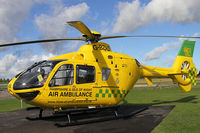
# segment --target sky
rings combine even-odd
[[[87,25],[92,30],[98,31],[103,35],[161,35],[194,36],[200,36],[200,15],[199,0],[117,0],[35,0],[0,0],[0,44],[22,41],[26,41],[42,39],[74,37],[81,36],[80,32],[66,24],[67,21],[81,21]],[[112,51],[122,53],[130,56],[139,60],[142,64],[146,65],[170,68],[173,64],[183,40],[179,38],[122,38],[120,39],[116,39],[104,40],[104,42],[110,44]],[[85,42],[73,41],[62,42],[24,45],[0,48],[0,78],[12,78],[17,74],[33,64],[34,62],[50,58],[54,56],[66,53],[78,51],[79,47],[85,44]],[[200,68],[199,56],[200,47],[199,40],[195,40],[196,43],[193,60],[199,71]]]

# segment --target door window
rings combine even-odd
[[[72,64],[65,64],[59,67],[59,68],[51,80],[50,84],[51,88],[53,86],[61,86],[68,85],[72,85],[74,80],[74,69]]]
[[[95,82],[95,67],[93,66],[77,65],[76,70],[77,73],[76,78],[77,79],[76,82],[78,84],[86,83],[90,83]]]

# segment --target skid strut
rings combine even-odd
[[[118,114],[116,110],[114,112],[116,117],[118,117]]]
[[[71,121],[70,114],[67,114],[69,124],[70,122],[71,124]]]
[[[26,117],[26,119],[30,120],[34,120],[43,119],[43,111],[45,110],[39,107],[30,107],[25,109],[28,111],[33,110],[38,110],[39,109],[40,110],[39,113],[38,117],[33,118],[29,117]]]
[[[43,109],[40,108],[39,117],[41,119],[42,119]]]

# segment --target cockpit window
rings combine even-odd
[[[50,87],[57,86],[72,85],[74,80],[74,68],[72,64],[65,64],[61,66],[60,67],[57,71],[52,79],[51,79],[49,87],[50,85]]]
[[[14,85],[14,90],[26,89],[33,88],[42,87],[45,83],[48,77],[52,70],[58,62],[62,61],[64,60],[50,60],[48,61],[42,61],[38,63],[36,63],[30,67],[21,75],[18,78],[15,82]]]

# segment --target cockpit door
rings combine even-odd
[[[96,96],[95,98],[96,92],[96,91],[93,87],[95,86],[96,82],[96,71],[95,66],[91,65],[81,65],[77,64],[76,67],[76,78],[75,85],[77,89],[79,94],[80,94],[78,98],[77,96],[77,100],[79,100],[83,102],[83,103],[90,104],[94,101],[96,101]]]
[[[48,100],[48,103],[57,103],[62,104],[70,102],[74,100],[75,100],[75,95],[71,92],[73,91],[74,77],[74,65],[72,64],[62,64],[55,68],[53,73],[51,75],[48,85],[45,90],[47,93],[45,94]]]

